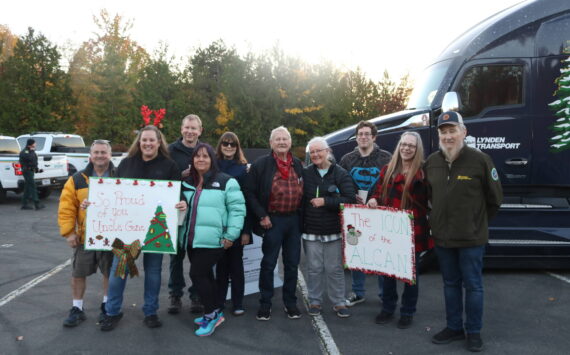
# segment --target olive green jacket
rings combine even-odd
[[[503,197],[502,189],[498,174],[490,157],[486,154],[476,149],[464,146],[455,161],[451,164],[447,162],[443,154],[439,151],[430,155],[425,164],[426,175],[428,183],[428,197],[431,204],[431,210],[429,214],[429,220],[433,236],[437,246],[450,248],[479,246],[487,244],[488,238],[488,220],[495,215],[499,208]]]

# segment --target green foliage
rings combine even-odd
[[[13,50],[13,54],[0,65],[0,132],[9,135],[19,135],[27,132],[43,130],[70,130],[74,101],[72,97],[69,82],[69,77],[59,66],[60,55],[56,47],[49,42],[46,37],[41,34],[36,35],[33,29],[29,28],[27,34],[17,42]]]
[[[70,65],[70,72],[73,78],[73,89],[80,106],[76,128],[89,139],[105,138],[116,144],[129,145],[134,137],[133,133],[140,121],[140,114],[133,95],[137,81],[142,70],[148,60],[148,55],[145,50],[129,37],[128,31],[132,26],[131,21],[124,21],[119,15],[111,16],[104,10],[94,19],[100,31],[96,37],[85,42],[76,53]]]
[[[321,136],[359,121],[403,109],[411,89],[407,76],[395,83],[386,72],[380,82],[373,82],[360,71],[341,71],[330,63],[311,65],[298,58],[289,57],[279,48],[260,54],[239,55],[236,49],[219,40],[195,50],[179,68],[169,54],[167,45],[163,45],[151,57],[127,34],[133,24],[117,15],[111,17],[104,9],[94,20],[100,32],[82,44],[75,52],[67,75],[59,69],[57,50],[42,36],[34,37],[33,32],[18,42],[13,55],[0,65],[0,76],[2,95],[0,99],[0,112],[3,124],[7,118],[17,120],[20,126],[11,126],[6,132],[20,134],[39,129],[60,129],[84,135],[87,140],[97,138],[110,139],[114,144],[129,145],[141,124],[140,107],[146,105],[152,109],[166,108],[163,131],[170,142],[178,138],[181,119],[189,114],[196,114],[202,118],[204,130],[201,140],[215,145],[221,133],[228,130],[237,133],[244,147],[268,147],[269,131],[282,124],[292,132],[294,146],[304,146],[313,136]],[[2,38],[9,38],[7,29],[0,28],[0,50],[8,48]],[[36,48],[35,56],[29,55],[22,48]]]

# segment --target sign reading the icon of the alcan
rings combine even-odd
[[[495,137],[481,137],[467,136],[465,141],[468,146],[482,150],[489,150],[494,149],[498,150],[503,149],[510,150],[519,149],[521,142],[511,142],[506,140],[506,137],[497,136]]]
[[[411,284],[415,283],[416,270],[415,263],[415,251],[413,231],[413,216],[411,211],[398,210],[388,207],[369,208],[364,205],[343,204],[341,209],[343,240],[343,257],[345,266],[350,269],[374,274],[391,276]]]

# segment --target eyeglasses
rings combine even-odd
[[[356,135],[359,137],[368,137],[372,136],[372,134],[368,132],[360,132]]]
[[[400,146],[402,148],[408,148],[412,150],[415,150],[417,146],[413,144],[403,143],[401,143]]]
[[[309,151],[310,156],[311,155],[314,155],[322,152],[327,150],[327,148],[322,148],[324,149],[320,149]]]
[[[237,143],[235,142],[227,142],[225,141],[220,144],[223,144],[221,145],[225,147],[229,147],[236,148],[237,147]]]

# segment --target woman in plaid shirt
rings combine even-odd
[[[368,207],[386,206],[404,210],[411,210],[414,217],[414,233],[416,261],[420,252],[433,248],[434,244],[433,240],[430,236],[429,227],[427,219],[427,184],[422,167],[424,156],[423,144],[420,135],[415,132],[404,132],[397,145],[391,160],[381,171],[379,180],[373,196],[368,202]],[[419,279],[416,272],[416,281],[414,285],[405,284],[402,296],[402,305],[400,309],[400,318],[397,325],[401,330],[411,326],[418,298],[418,283]],[[376,323],[381,324],[388,323],[393,317],[397,304],[398,299],[396,278],[384,276],[383,308],[381,312],[376,318]]]

